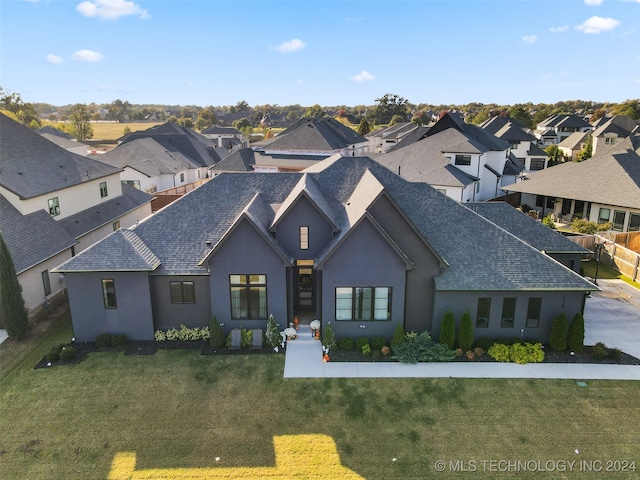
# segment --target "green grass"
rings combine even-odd
[[[32,336],[19,346],[10,341],[0,346],[2,377],[0,381],[0,471],[5,479],[107,479],[111,461],[117,452],[134,451],[137,455],[137,468],[272,466],[275,462],[272,444],[273,435],[324,434],[334,438],[343,464],[368,479],[481,478],[584,478],[584,473],[482,472],[481,460],[634,460],[640,470],[637,446],[640,442],[640,382],[589,381],[586,388],[568,380],[397,379],[282,379],[284,356],[268,355],[201,356],[197,351],[160,350],[154,356],[127,356],[116,352],[92,353],[81,364],[34,370],[33,366],[49,347],[69,333],[68,319],[62,319],[45,332],[46,338]],[[472,474],[450,471],[448,463],[476,461],[479,469]],[[607,472],[606,478],[632,478],[636,474]],[[433,470],[436,460],[444,460],[447,468],[442,474]],[[603,478],[603,473],[586,478]]]
[[[639,289],[640,289],[640,283],[632,280],[631,278],[608,266],[600,262],[597,279],[619,279]],[[582,267],[584,276],[595,278],[596,270],[596,260],[591,260],[587,262],[582,262]]]

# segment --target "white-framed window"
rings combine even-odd
[[[531,161],[530,166],[530,170],[534,171],[537,170],[541,170],[545,168],[545,159],[543,158],[532,158]]]
[[[104,198],[108,196],[107,182],[101,182],[99,186],[100,190],[100,194],[101,198]]]
[[[599,211],[598,220],[597,224],[604,224],[610,221],[611,211],[609,208],[600,208]]]
[[[471,164],[471,155],[457,154],[455,157],[455,165],[464,166],[470,166]]]
[[[613,145],[615,142],[615,137],[606,137],[605,140],[605,145]]]
[[[114,222],[113,221],[112,228],[113,226],[113,231],[120,229],[120,221],[118,220]]]
[[[60,214],[59,200],[57,196],[48,200],[48,204],[49,214],[52,216],[56,216]]]

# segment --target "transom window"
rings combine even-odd
[[[301,250],[305,250],[309,249],[309,227],[307,226],[300,226],[299,228],[300,248]]]
[[[385,321],[391,319],[391,309],[392,287],[336,287],[336,320],[373,321]]]
[[[102,288],[104,304],[104,307],[108,309],[113,309],[117,308],[116,296],[115,287],[115,283],[113,279],[102,279]]]
[[[478,300],[477,309],[476,328],[487,328],[489,325],[490,312],[491,302],[491,298],[479,298]]]
[[[512,328],[514,325],[514,321],[516,306],[516,298],[504,298],[503,301],[501,324],[501,328]]]
[[[107,197],[108,195],[107,182],[101,182],[99,186],[100,190],[100,194],[101,198]]]
[[[529,298],[527,312],[526,327],[531,328],[537,328],[539,325],[541,306],[542,299],[534,297],[535,298]]]
[[[252,320],[267,319],[267,290],[266,275],[258,274],[239,274],[235,275],[230,275],[231,312],[232,319],[237,320]]]
[[[49,214],[52,216],[56,216],[60,214],[60,210],[58,197],[55,197],[48,200],[48,202]]]
[[[195,304],[195,287],[193,281],[170,281],[170,288],[171,304]]]
[[[455,157],[455,165],[466,166],[470,166],[471,164],[471,155],[467,155],[457,154]]]

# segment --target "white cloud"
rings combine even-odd
[[[148,12],[132,1],[122,0],[95,0],[91,1],[87,0],[77,5],[76,10],[84,16],[91,18],[95,17],[105,20],[116,20],[124,16],[134,15],[142,19],[150,18]]]
[[[527,44],[532,44],[536,42],[537,40],[537,36],[535,35],[528,35],[530,36],[526,36],[522,37],[522,41]]]
[[[565,32],[569,29],[569,25],[562,25],[564,26],[556,27],[551,27],[550,30],[551,32],[556,33]]]
[[[611,17],[605,18],[597,16],[593,16],[585,21],[580,25],[576,26],[576,29],[588,34],[598,34],[604,31],[614,30],[613,29],[620,25],[619,21],[612,18]]]
[[[274,47],[270,45],[269,49],[276,51],[280,53],[291,53],[300,50],[304,49],[306,46],[305,42],[295,37],[294,39],[284,42],[279,45]]]
[[[90,50],[79,50],[72,55],[72,60],[80,62],[96,62],[102,60],[105,56],[103,54]]]
[[[602,4],[603,2],[603,0],[585,0],[585,4],[591,6],[598,6]]]
[[[349,78],[351,80],[357,83],[361,83],[367,81],[371,81],[375,79],[375,77],[370,73],[364,70],[358,74]]]
[[[46,58],[46,62],[52,64],[59,64],[63,62],[63,60],[60,56],[52,54],[48,54]]]

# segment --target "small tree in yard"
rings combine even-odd
[[[553,322],[549,339],[549,344],[552,349],[558,351],[562,351],[566,350],[567,346],[567,321],[565,313],[563,312],[555,318]]]
[[[281,336],[274,318],[273,315],[269,315],[265,334],[267,343],[272,347],[275,348],[279,346],[281,342]]]
[[[390,343],[391,347],[396,347],[396,346],[404,344],[406,340],[405,333],[404,329],[402,324],[399,324],[395,327],[393,337]]]
[[[467,351],[470,349],[473,343],[474,336],[473,335],[473,326],[472,321],[470,315],[467,310],[461,317],[460,326],[458,334],[458,345],[462,350]]]
[[[568,338],[567,343],[570,350],[577,353],[583,350],[584,344],[584,336],[585,332],[584,321],[583,315],[578,311],[573,317],[569,326],[568,333]]]
[[[440,334],[440,343],[444,343],[451,349],[453,349],[455,342],[455,321],[453,313],[450,311],[446,311],[442,322]]]
[[[556,227],[551,214],[549,214],[543,218],[542,223],[544,225],[554,230],[556,229]]]
[[[217,348],[223,347],[225,344],[225,340],[226,340],[221,327],[217,320],[215,315],[212,315],[210,326],[210,342],[212,347]]]
[[[25,336],[28,330],[28,318],[22,294],[22,290],[17,278],[13,261],[6,243],[2,234],[0,232],[0,317],[9,337],[19,340]]]

